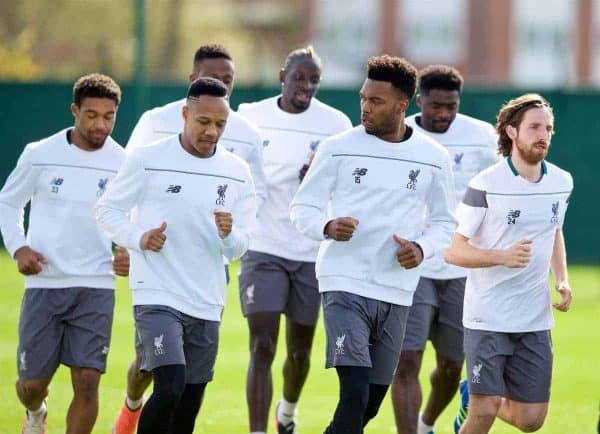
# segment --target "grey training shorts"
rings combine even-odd
[[[390,385],[392,380],[401,352],[409,306],[396,305],[346,292],[333,291],[323,293],[323,309],[327,340],[326,359],[326,367],[343,366],[355,366],[371,368],[369,379],[370,384]]]
[[[186,383],[191,384],[206,383],[212,381],[218,349],[219,329],[220,323],[216,321],[210,321],[192,317],[167,306],[157,305],[135,305],[134,312],[138,353],[141,357],[141,371],[151,371],[157,367],[177,364],[186,366]]]
[[[470,394],[502,396],[512,400],[527,403],[545,403],[549,401],[552,372],[553,358],[551,335],[549,330],[519,333],[509,333],[485,331],[481,330],[465,329],[465,347]]]
[[[19,379],[50,379],[61,363],[70,367],[91,368],[104,373],[106,369],[106,361],[110,344],[115,298],[113,289],[103,288],[73,287],[69,288],[27,288],[22,301],[19,324],[19,342],[17,352],[17,365]]]
[[[283,312],[293,321],[302,325],[313,326],[317,323],[321,298],[318,289],[318,284],[315,272],[315,263],[290,260],[262,252],[248,251],[242,258],[242,264],[239,279],[241,305],[244,316],[261,312]]]

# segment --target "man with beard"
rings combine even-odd
[[[420,268],[421,275],[409,313],[402,352],[392,387],[392,396],[398,434],[433,434],[435,421],[455,395],[458,388],[464,360],[462,314],[464,291],[467,270],[446,263],[441,252],[424,262]],[[430,65],[419,71],[417,105],[422,111],[407,118],[406,123],[416,130],[425,134],[444,146],[451,153],[457,203],[462,199],[468,183],[473,176],[497,161],[497,136],[492,125],[465,115],[458,113],[463,83],[462,75],[454,68],[444,65]],[[419,375],[424,352],[428,338],[436,350],[436,365],[431,375],[431,392],[422,414],[418,414],[422,399]]]
[[[121,96],[121,89],[111,78],[100,74],[90,74],[77,80],[74,86],[71,110],[75,120],[74,126],[63,130],[49,137],[27,145],[0,193],[0,227],[6,248],[17,263],[19,272],[25,276],[25,291],[21,307],[17,356],[18,378],[16,385],[17,395],[27,410],[23,430],[24,434],[45,433],[48,387],[59,365],[64,364],[70,368],[74,394],[66,418],[67,432],[80,434],[91,433],[98,411],[98,390],[101,374],[105,372],[110,341],[114,303],[114,276],[111,263],[111,243],[95,222],[93,207],[117,173],[125,157],[122,149],[111,137]],[[23,229],[23,207],[31,201],[27,238]]]
[[[265,181],[262,163],[262,139],[255,126],[232,110],[230,110],[225,130],[219,141],[219,145],[239,156],[249,164],[255,187],[258,209],[266,198]],[[166,137],[178,134],[183,126],[182,108],[186,102],[186,98],[155,108],[144,113],[133,130],[126,148],[128,153],[139,147],[147,145]],[[143,404],[143,394],[152,381],[151,373],[140,371],[140,348],[136,339],[137,358],[130,365],[127,375],[127,390],[125,400],[115,423],[113,434],[134,434]],[[200,77],[211,77],[219,80],[226,85],[228,99],[233,91],[235,72],[235,66],[228,50],[223,45],[212,43],[200,46],[194,56],[192,73],[188,76],[190,83]]]
[[[275,355],[281,313],[286,314],[286,334],[287,354],[283,369],[283,394],[276,408],[277,433],[282,434],[295,434],[295,414],[298,400],[309,371],[310,355],[320,302],[314,266],[319,243],[305,237],[292,226],[289,216],[289,205],[304,175],[320,141],[334,134],[351,128],[350,120],[341,112],[319,101],[314,97],[320,85],[322,66],[321,60],[311,47],[291,51],[279,75],[282,88],[281,95],[250,104],[240,104],[239,113],[257,125],[264,139],[264,166],[267,182],[267,199],[258,214],[258,223],[252,233],[249,251],[243,256],[240,278],[240,295],[243,313],[247,318],[250,334],[250,360],[247,379],[247,396],[251,433],[265,433],[273,393],[271,367]]]
[[[553,305],[558,311],[568,311],[572,298],[568,280],[565,245],[562,228],[573,184],[570,174],[545,160],[553,133],[554,121],[552,110],[547,101],[537,94],[526,94],[510,101],[501,108],[496,127],[499,138],[499,152],[507,158],[472,178],[457,212],[459,225],[444,259],[450,263],[468,268],[463,318],[468,379],[461,387],[462,407],[455,424],[455,431],[464,434],[488,433],[496,416],[524,432],[532,432],[541,428],[548,410],[553,356],[550,332],[553,322],[547,272],[551,268],[561,300]]]
[[[441,145],[404,123],[405,113],[416,88],[416,69],[404,59],[383,55],[368,60],[368,76],[360,92],[362,125],[323,142],[291,205],[291,218],[298,230],[321,243],[317,262],[319,289],[323,294],[324,319],[327,337],[327,367],[336,367],[340,386],[339,401],[332,421],[324,434],[360,434],[377,412],[390,384],[400,356],[408,312],[419,277],[419,264],[447,246],[455,226],[453,215],[455,196],[449,154]]]
[[[135,323],[141,355],[141,370],[152,372],[154,385],[152,394],[141,412],[138,429],[138,434],[192,434],[207,383],[212,381],[218,346],[219,328],[226,294],[226,280],[222,256],[233,259],[242,255],[247,248],[249,239],[248,231],[255,219],[256,209],[254,188],[248,165],[243,160],[216,144],[225,128],[229,112],[227,89],[223,83],[213,78],[201,77],[190,85],[182,112],[184,123],[181,134],[168,137],[149,146],[140,147],[129,153],[113,184],[96,206],[98,221],[114,241],[131,250],[131,284]]]

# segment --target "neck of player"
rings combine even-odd
[[[375,134],[375,136],[382,140],[389,142],[393,142],[398,143],[406,140],[406,136],[407,130],[406,124],[404,122],[404,118],[398,124],[396,128],[388,132],[384,132]]]
[[[70,130],[70,139],[72,143],[80,149],[85,151],[92,152],[102,148],[103,145],[99,146],[95,146],[85,139],[84,135],[81,135],[77,127],[75,127]]]
[[[542,171],[542,161],[535,163],[531,163],[522,158],[518,150],[511,154],[512,163],[520,176],[527,180],[531,182],[538,182],[540,179]]]

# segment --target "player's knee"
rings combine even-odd
[[[288,353],[288,357],[292,362],[296,366],[306,367],[310,365],[310,349],[297,349]]]
[[[446,359],[439,359],[437,367],[438,372],[441,376],[449,381],[454,381],[457,383],[459,382],[462,372],[463,362]]]
[[[19,379],[16,384],[16,388],[21,399],[26,403],[37,400],[47,395],[47,385],[46,381],[34,380],[23,380]]]
[[[98,390],[100,373],[98,371],[89,369],[83,369],[79,375],[77,380],[74,385],[74,393],[77,398],[90,403],[96,402],[98,399]]]
[[[517,426],[521,431],[529,433],[538,431],[543,426],[545,419],[545,412],[541,412],[535,414],[529,415],[521,420],[517,420]]]
[[[252,340],[251,351],[251,355],[255,362],[258,360],[266,362],[271,363],[275,357],[276,345],[275,341],[269,335],[265,334],[261,334],[253,337]]]
[[[420,368],[420,357],[418,353],[414,351],[407,351],[402,353],[395,373],[396,377],[402,381],[412,380],[417,378]]]

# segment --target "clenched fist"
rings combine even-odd
[[[407,240],[395,234],[393,236],[394,241],[399,245],[396,251],[396,257],[401,266],[407,269],[416,268],[423,260],[423,253],[421,249],[415,242]]]
[[[42,254],[32,249],[28,246],[24,246],[16,250],[14,254],[14,258],[17,262],[18,270],[21,274],[26,275],[33,275],[37,274],[42,271],[42,265],[47,264],[47,261]]]
[[[526,266],[529,262],[531,258],[532,253],[531,252],[532,241],[527,239],[522,239],[508,248],[503,251],[504,260],[503,261],[503,265],[510,268],[522,268]]]
[[[142,237],[140,242],[140,246],[142,250],[150,250],[155,252],[159,252],[162,248],[167,238],[165,232],[167,227],[167,223],[163,222],[158,228],[152,229],[144,233]]]
[[[357,219],[350,217],[342,217],[331,220],[327,223],[325,227],[324,232],[328,237],[337,241],[347,241],[351,239],[357,227],[359,222]]]
[[[129,274],[130,260],[129,254],[126,248],[120,246],[116,246],[113,258],[113,269],[114,273],[118,276],[126,277]]]
[[[232,229],[233,223],[233,219],[231,213],[225,211],[219,210],[214,210],[215,222],[218,232],[220,238],[226,238],[230,233]]]

